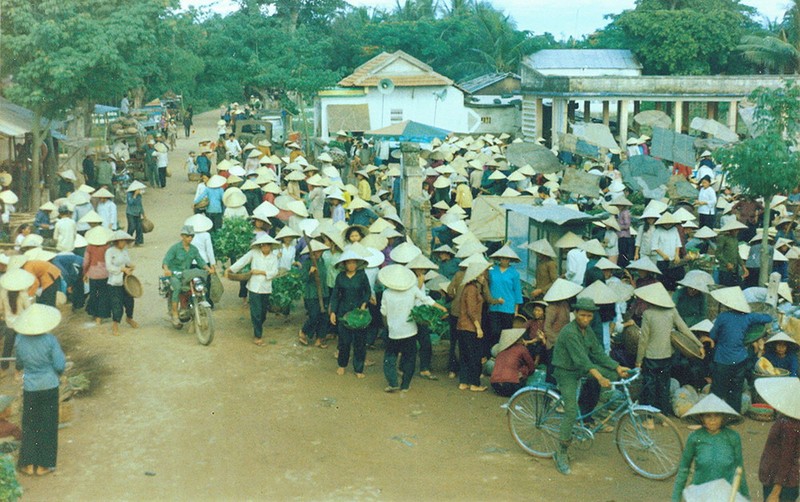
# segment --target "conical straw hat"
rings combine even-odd
[[[595,265],[598,269],[603,270],[619,270],[622,268],[605,258],[601,258]]]
[[[399,291],[406,291],[415,285],[417,281],[416,276],[412,271],[400,264],[393,264],[385,267],[378,272],[378,279],[386,288]]]
[[[583,288],[579,285],[562,278],[557,278],[543,298],[547,303],[551,302],[565,300],[575,296],[582,291]]]
[[[103,223],[102,218],[93,210],[91,210],[88,212],[78,220],[78,223]]]
[[[466,269],[462,282],[463,285],[466,285],[471,282],[475,280],[488,269],[490,266],[489,262],[483,263],[476,260],[475,262],[469,264]]]
[[[309,244],[301,251],[301,255],[309,253],[309,247],[312,252],[322,251],[330,249],[328,246],[321,242],[316,240],[311,240]]]
[[[787,282],[780,282],[778,289],[778,295],[788,302],[793,304],[793,297],[792,293],[791,288]]]
[[[712,239],[718,236],[717,232],[705,226],[695,232],[694,237],[701,239]]]
[[[525,333],[525,328],[514,328],[510,329],[505,329],[501,331],[499,342],[491,348],[491,352],[495,356],[504,350],[510,347],[520,339]]]
[[[212,220],[203,214],[199,213],[191,216],[187,218],[184,222],[184,226],[191,226],[195,232],[206,232],[210,230],[213,226]]]
[[[697,219],[693,214],[683,207],[682,207],[673,213],[674,217],[682,222],[692,221]]]
[[[408,263],[421,254],[420,248],[409,242],[405,242],[392,249],[390,256],[392,262],[404,264]]]
[[[279,240],[287,237],[292,238],[298,238],[302,236],[287,225],[288,226],[284,226],[276,235],[274,239]]]
[[[783,332],[779,332],[767,339],[765,343],[782,342],[796,346],[800,346],[800,344],[787,334]],[[0,278],[0,286],[2,281]]]
[[[580,247],[585,241],[580,237],[572,232],[568,232],[557,240],[554,246],[561,249],[567,249],[571,248]]]
[[[519,257],[508,244],[506,244],[494,253],[490,255],[490,258],[507,258],[513,261],[517,262],[521,261]]]
[[[593,239],[586,242],[581,245],[580,248],[590,254],[598,256],[607,256],[605,251],[603,247],[597,239]]]
[[[376,234],[369,234],[362,239],[360,243],[366,247],[376,249],[382,251],[388,246],[388,238],[382,235]]]
[[[647,271],[656,274],[660,275],[662,273],[655,264],[646,256],[642,256],[640,259],[630,262],[626,268],[630,269]]]
[[[755,380],[755,386],[758,393],[769,405],[782,414],[795,419],[800,420],[800,379],[793,377],[774,377],[772,378],[760,378]]]
[[[349,204],[348,209],[353,210],[370,208],[370,206],[367,202],[362,199],[358,197],[354,197]]]
[[[674,308],[675,305],[665,287],[660,283],[654,283],[634,290],[634,294],[638,297],[647,302],[660,307],[669,308]]]
[[[747,228],[747,226],[735,219],[731,218],[717,232],[721,233],[729,231],[742,230]]]
[[[540,239],[527,245],[527,249],[548,257],[555,258],[556,254],[554,249],[546,239]]]
[[[609,203],[610,205],[619,206],[633,206],[632,202],[627,199],[624,195],[620,195],[614,199]]]
[[[35,281],[35,276],[26,270],[20,268],[7,271],[0,279],[0,287],[7,291],[24,291],[31,287]]]
[[[455,255],[456,258],[467,258],[474,255],[481,255],[486,252],[488,248],[479,242],[475,241],[470,241],[465,243],[458,247],[458,250]]]
[[[710,332],[713,327],[713,322],[707,319],[699,322],[689,328],[691,331],[695,331],[707,333]]]
[[[106,227],[98,226],[87,231],[85,235],[88,244],[96,246],[102,246],[107,244],[112,235],[112,231]]]
[[[206,183],[207,188],[219,188],[225,185],[227,181],[225,177],[218,175],[212,175]]]
[[[744,418],[724,401],[714,394],[709,394],[697,403],[684,414],[681,418],[692,420],[700,423],[702,414],[713,413],[726,415],[728,425],[742,422]]]
[[[671,213],[665,212],[655,223],[655,225],[659,225],[680,224],[681,221],[674,217]]]
[[[745,313],[750,313],[751,309],[740,287],[735,286],[718,289],[711,292],[711,296],[721,304],[733,310]]]
[[[709,286],[714,284],[714,279],[709,273],[699,270],[692,270],[687,272],[683,279],[677,282],[682,286],[700,291],[704,293],[709,293]]]
[[[438,270],[439,267],[429,259],[423,254],[419,254],[419,255],[405,265],[410,269],[413,270],[419,269],[432,270]]]
[[[44,237],[38,234],[31,233],[24,237],[20,245],[21,248],[25,248],[38,247],[42,246],[44,241]]]
[[[597,304],[608,304],[615,303],[617,299],[615,293],[603,282],[598,280],[593,283],[582,290],[577,296],[579,298],[588,298],[592,300]]]
[[[223,203],[225,207],[234,208],[238,208],[244,206],[247,200],[245,195],[240,188],[235,187],[231,187],[226,189],[223,196]]]
[[[12,324],[12,328],[17,333],[23,335],[39,335],[49,332],[58,326],[61,320],[61,313],[57,308],[42,304],[33,304],[24,310],[16,319]]]

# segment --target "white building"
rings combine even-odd
[[[434,71],[431,67],[402,51],[391,53],[383,52],[360,66],[350,75],[341,80],[335,88],[320,91],[315,102],[315,134],[326,141],[337,131],[360,132],[377,129],[408,120],[455,132],[468,133],[478,129],[481,122],[480,114],[465,107],[463,91],[450,79]]]

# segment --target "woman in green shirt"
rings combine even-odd
[[[724,479],[732,484],[737,467],[743,468],[743,461],[740,435],[727,426],[743,421],[742,417],[722,399],[713,394],[709,394],[689,410],[683,417],[698,423],[703,426],[689,435],[683,452],[672,495],[672,502],[680,502],[693,463],[694,469],[692,484],[697,485],[718,479]],[[749,492],[743,471],[739,491],[744,497],[749,497]]]

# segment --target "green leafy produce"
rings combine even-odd
[[[13,502],[18,500],[22,496],[23,492],[22,488],[18,481],[16,474],[15,464],[12,456],[7,454],[0,457],[0,500]]]
[[[291,308],[295,300],[302,298],[304,283],[301,271],[297,269],[291,269],[290,271],[272,281],[272,293],[270,299],[271,306],[275,311],[287,314],[291,311]]]
[[[448,337],[450,328],[449,324],[443,316],[443,312],[434,306],[422,305],[412,308],[409,318],[409,320],[428,327],[430,329],[432,342],[438,342],[440,339]]]
[[[249,249],[254,236],[252,223],[246,217],[237,217],[224,219],[223,226],[218,230],[211,233],[212,243],[215,254],[220,257],[227,257],[233,262],[245,254]]]

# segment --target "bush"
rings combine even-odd
[[[2,455],[0,458],[0,500],[13,502],[18,500],[22,496],[23,491],[17,479],[14,461],[10,455]]]

